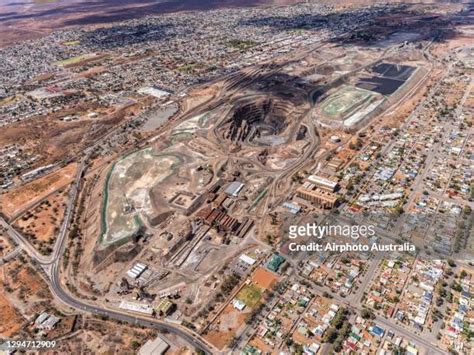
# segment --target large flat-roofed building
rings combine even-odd
[[[137,279],[147,268],[147,266],[141,263],[139,263],[137,262],[131,269],[127,271],[127,275],[131,278],[133,279]]]
[[[266,265],[268,269],[274,272],[277,272],[280,267],[285,261],[285,260],[282,256],[277,253],[274,253],[271,258],[269,262]]]
[[[344,164],[344,160],[343,160],[339,158],[335,157],[328,162],[327,167],[333,171],[338,171]]]
[[[163,354],[169,349],[170,345],[163,339],[159,336],[156,339],[152,340],[148,340],[140,349],[138,353],[140,355],[161,355]]]
[[[316,175],[311,175],[306,179],[320,189],[325,190],[330,192],[334,192],[336,189],[338,184],[337,181],[335,181],[331,179]]]
[[[296,195],[301,198],[310,202],[314,205],[320,208],[326,209],[330,209],[336,206],[338,200],[338,196],[336,194],[317,188],[313,190],[306,188],[302,186],[296,190]]]
[[[149,305],[144,303],[132,302],[122,300],[119,306],[119,308],[129,311],[140,313],[143,313],[148,315],[152,315],[153,313],[153,308]]]
[[[171,314],[176,307],[168,298],[161,300],[156,309],[159,313],[163,313],[162,314],[167,316],[167,315]]]
[[[237,181],[233,181],[235,182],[230,183],[228,187],[226,188],[225,193],[230,196],[237,197],[245,185],[242,183]]]
[[[40,329],[47,330],[52,330],[60,320],[60,319],[56,317],[45,312],[43,312],[37,317],[35,321],[35,325]]]

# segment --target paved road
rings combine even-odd
[[[22,247],[22,248],[28,255],[41,264],[47,264],[51,259],[42,255],[36,250],[34,246],[32,246],[26,238],[15,230],[4,218],[0,217],[0,224],[5,230],[7,234],[11,239],[15,241],[15,243]]]
[[[18,249],[23,248],[28,255],[40,265],[44,273],[45,279],[49,284],[51,290],[54,297],[66,305],[80,311],[106,316],[114,319],[157,329],[163,331],[167,331],[177,335],[189,342],[189,344],[210,354],[218,352],[206,342],[197,334],[186,328],[180,325],[166,323],[162,321],[140,317],[88,304],[68,293],[63,288],[60,279],[60,258],[64,251],[66,244],[66,239],[71,221],[79,190],[82,177],[86,167],[86,163],[94,149],[98,143],[85,152],[86,153],[78,169],[75,180],[71,188],[64,218],[62,225],[54,246],[53,252],[48,256],[41,255],[37,251],[24,236],[17,231],[4,219],[0,217],[0,223],[6,230],[8,235],[19,245]]]
[[[371,261],[369,266],[363,279],[362,280],[356,293],[355,293],[347,298],[351,299],[351,300],[355,298],[355,300],[350,302],[357,305],[362,303],[363,297],[365,292],[367,291],[367,287],[372,280],[376,273],[381,263],[381,260],[376,259],[372,260]]]
[[[6,230],[9,236],[21,247],[25,250],[28,255],[40,265],[49,284],[52,292],[55,297],[65,304],[80,311],[89,312],[94,314],[103,315],[119,320],[167,331],[178,335],[189,342],[193,346],[202,350],[208,353],[218,353],[218,351],[197,334],[182,326],[173,324],[169,324],[162,321],[144,318],[88,304],[65,291],[62,287],[60,279],[60,258],[64,251],[66,244],[66,239],[72,219],[74,208],[77,202],[77,198],[83,174],[87,165],[87,162],[94,149],[99,146],[102,142],[113,134],[120,127],[111,131],[105,135],[92,146],[85,150],[84,155],[78,167],[75,180],[71,188],[64,218],[57,238],[52,253],[48,256],[41,255],[27,239],[17,231],[4,219],[0,217],[0,223]]]
[[[186,328],[182,326],[168,323],[162,321],[149,319],[131,315],[87,304],[65,292],[60,282],[59,267],[58,263],[53,263],[51,270],[51,289],[56,297],[65,304],[78,310],[98,315],[106,316],[114,319],[134,324],[152,328],[162,331],[166,331],[175,334],[184,339],[196,348],[200,349],[210,354],[217,352],[215,350],[210,348],[208,344],[203,341],[199,336],[192,333]]]
[[[428,354],[432,355],[439,354],[443,354],[445,353],[435,345],[425,339],[420,335],[415,334],[414,330],[406,326],[398,324],[392,319],[388,319],[378,315],[376,315],[374,322],[378,324],[382,324],[386,329],[384,330],[390,329],[408,339],[416,344],[422,345],[426,349]],[[322,296],[324,291],[332,295],[333,299],[337,300],[339,303],[343,304],[351,310],[361,312],[363,309],[361,304],[356,304],[355,302],[351,302],[335,293],[328,291],[324,290],[324,288],[317,285],[312,281],[305,278],[299,276],[300,279],[310,283],[313,286],[310,288],[321,296]]]

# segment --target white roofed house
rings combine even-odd
[[[324,190],[331,191],[329,192],[334,192],[337,188],[338,184],[337,182],[331,179],[316,175],[311,175],[306,179],[310,182],[314,184],[318,187]]]
[[[241,261],[251,266],[255,264],[256,260],[249,256],[245,254],[242,254],[239,258]]]
[[[49,314],[47,312],[43,312],[36,318],[35,322],[35,326],[39,329],[46,330],[52,330],[60,320],[59,318]]]
[[[35,324],[39,326],[40,325],[49,317],[48,313],[44,312],[43,312],[36,318],[35,323]]]
[[[234,307],[235,308],[240,311],[243,311],[245,309],[246,305],[246,304],[241,301],[237,299],[234,299],[232,302],[232,303]]]

